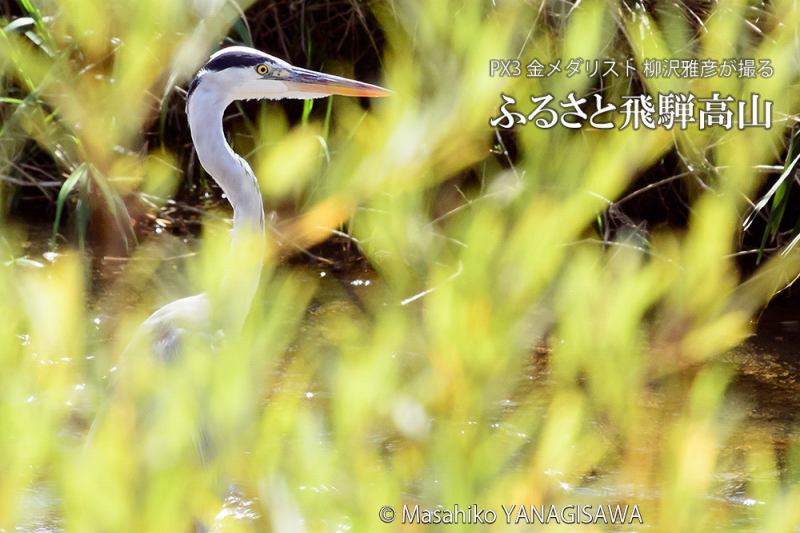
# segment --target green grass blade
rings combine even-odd
[[[126,206],[119,195],[111,186],[105,177],[96,173],[93,177],[93,181],[98,187],[104,200],[106,206],[114,219],[118,231],[123,240],[123,244],[126,251],[129,251],[129,236],[133,235],[133,230],[130,224],[130,216]]]
[[[743,224],[743,229],[747,230],[750,226],[758,214],[775,195],[787,179],[792,173],[797,164],[800,159],[800,154],[798,154],[786,167],[784,171],[765,195],[759,200],[746,218]]]
[[[790,199],[792,182],[791,180],[785,180],[775,192],[772,202],[772,206],[762,237],[756,260],[760,264],[766,244],[775,240],[780,229]],[[800,129],[793,136],[786,158],[786,165],[784,169],[784,174],[791,173],[791,169],[797,164],[796,156],[800,151]],[[793,234],[797,234],[800,229],[800,217],[794,224]],[[790,244],[791,248],[795,244]]]
[[[10,28],[17,32],[22,33],[32,42],[50,57],[55,57],[55,48],[51,33],[44,21],[40,10],[34,3],[29,0],[18,0],[18,3],[21,7],[29,16],[22,19],[30,19],[15,27],[16,21],[11,23],[5,28]],[[31,27],[34,27],[36,31],[31,31]]]
[[[252,35],[252,33],[246,20],[242,14],[237,20],[233,28],[237,35],[240,41],[244,44],[250,47],[254,47],[254,41]]]
[[[56,212],[52,230],[51,241],[50,245],[51,249],[55,249],[58,230],[66,201],[69,195],[80,182],[86,180],[88,166],[85,163],[78,166],[69,176],[61,186],[56,202]]]
[[[80,250],[85,253],[86,247],[88,223],[90,212],[87,195],[85,191],[82,191],[81,197],[77,200],[76,207],[78,241]]]
[[[301,119],[301,124],[305,127],[308,123],[310,115],[313,109],[313,104],[314,100],[303,100],[303,111]]]
[[[333,101],[333,97],[328,98],[328,99],[325,117],[323,123],[323,128],[322,135],[326,142],[329,138],[330,127],[332,114]]]

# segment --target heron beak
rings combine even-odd
[[[313,94],[372,97],[381,97],[390,95],[392,91],[379,86],[300,68],[295,67],[290,70],[285,82],[297,91]]]

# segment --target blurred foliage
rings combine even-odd
[[[182,355],[167,363],[125,348],[134,329],[154,306],[165,271],[158,259],[176,244],[165,238],[137,248],[127,267],[97,294],[87,254],[65,251],[39,262],[25,256],[18,228],[3,225],[0,292],[0,529],[83,531],[188,531],[198,522],[220,531],[377,531],[382,505],[493,507],[504,522],[499,505],[638,504],[647,528],[668,531],[794,531],[799,524],[798,447],[772,445],[769,432],[747,422],[728,400],[731,371],[716,358],[750,335],[752,315],[800,272],[800,251],[786,248],[744,279],[733,263],[741,226],[762,179],[759,167],[780,162],[797,108],[797,5],[786,0],[759,7],[756,24],[748,3],[718,1],[695,33],[690,13],[595,1],[564,5],[446,0],[439,2],[377,2],[370,7],[384,34],[384,84],[396,94],[369,106],[341,98],[292,127],[278,106],[269,106],[231,135],[234,147],[252,161],[268,203],[292,200],[301,214],[272,224],[261,285],[242,332],[209,341],[209,335],[187,336]],[[228,31],[245,41],[253,38],[238,6],[226,2],[57,0],[20,2],[29,19],[10,21],[0,36],[3,90],[2,165],[14,166],[31,142],[50,154],[64,176],[57,202],[59,214],[75,193],[88,204],[107,206],[103,239],[119,243],[130,237],[126,198],[135,190],[159,204],[178,186],[177,155],[167,146],[150,146],[142,133],[154,124],[177,84],[187,79]],[[766,57],[773,61],[775,77],[744,83],[709,78],[679,90],[746,95],[754,91],[775,102],[776,128],[723,132],[606,131],[518,128],[512,140],[497,136],[486,123],[497,111],[500,92],[518,95],[592,91],[586,79],[489,78],[487,60],[521,55],[541,57]],[[693,195],[686,230],[656,229],[641,244],[621,232],[612,239],[597,239],[597,223],[636,178],[675,149],[705,182]],[[241,258],[228,255],[225,227],[209,217],[198,255],[187,260],[188,285],[211,296],[217,327],[232,304],[246,300],[234,282],[222,293],[217,281],[239,268]],[[326,239],[347,221],[351,240],[366,255],[376,274],[338,284],[328,272],[279,261],[283,248],[302,249]],[[734,476],[736,504],[719,485],[722,474]],[[621,83],[605,88],[612,99],[633,89]],[[135,287],[137,306],[126,305]]]

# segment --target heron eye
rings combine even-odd
[[[259,64],[256,68],[256,72],[260,75],[266,75],[270,71],[269,67],[265,64]]]

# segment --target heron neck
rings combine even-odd
[[[223,129],[223,113],[230,102],[222,99],[213,94],[198,90],[190,99],[187,111],[191,134],[199,160],[202,166],[221,188],[232,207],[234,213],[233,232],[234,240],[244,231],[262,234],[264,230],[264,215],[263,204],[257,180],[248,163],[234,152],[227,142]]]
[[[228,259],[228,265],[219,281],[218,312],[227,332],[239,330],[244,323],[252,301],[257,291],[266,250],[264,234],[264,211],[260,190],[255,176],[246,161],[234,153],[226,141],[222,126],[223,114],[230,101],[222,99],[212,91],[204,91],[201,85],[189,99],[187,110],[191,134],[200,163],[221,188],[233,208],[234,216],[232,240]],[[225,299],[224,295],[233,294],[239,297]]]

